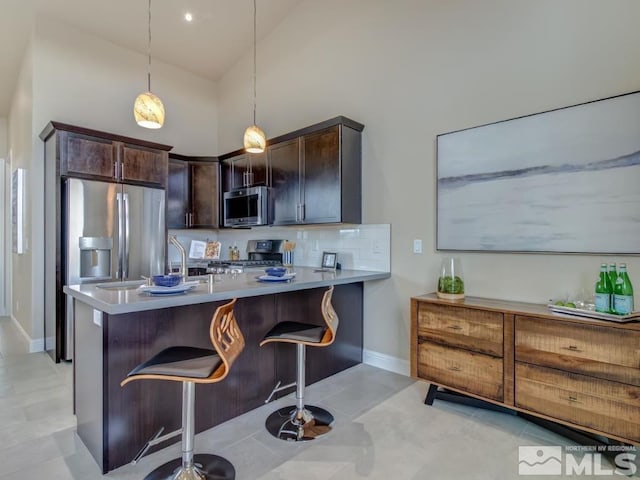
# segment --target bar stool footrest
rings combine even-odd
[[[270,414],[265,423],[265,427],[273,436],[282,440],[291,441],[308,441],[313,440],[329,432],[334,421],[334,417],[325,409],[318,407],[305,404],[304,409],[312,415],[314,418],[299,426],[295,420],[296,406],[291,405],[280,409]]]
[[[194,463],[197,468],[202,474],[206,480],[235,480],[235,469],[231,463],[226,459],[217,455],[207,454],[196,454],[194,457]],[[182,467],[182,458],[177,458],[162,465],[151,472],[143,480],[167,480],[173,478],[178,469]],[[197,475],[192,477],[194,480],[199,479]],[[190,477],[183,477],[187,480]]]

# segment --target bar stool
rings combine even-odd
[[[182,442],[182,457],[171,461],[157,468],[145,477],[145,480],[168,479],[178,480],[235,479],[235,469],[229,461],[217,455],[202,454],[194,455],[195,419],[195,383],[217,383],[227,376],[232,365],[245,346],[245,342],[234,315],[235,298],[232,301],[217,308],[210,323],[210,338],[215,350],[183,346],[177,346],[166,348],[145,362],[135,367],[121,383],[121,387],[132,381],[147,379],[175,381],[183,382],[182,407],[182,427],[174,432],[155,438],[149,442],[135,459],[139,459],[149,447],[181,434]]]
[[[281,387],[279,382],[267,400],[267,403],[276,392],[296,385],[296,405],[282,408],[274,412],[267,418],[265,425],[268,431],[277,438],[290,441],[305,441],[312,440],[330,431],[334,419],[332,415],[323,408],[304,404],[305,380],[305,368],[306,346],[325,347],[333,343],[339,323],[339,319],[331,303],[334,288],[332,285],[324,294],[321,304],[321,312],[327,326],[317,326],[306,323],[287,321],[278,323],[266,334],[259,346],[274,342],[293,343],[297,345],[296,382]]]

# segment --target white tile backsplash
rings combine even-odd
[[[338,261],[344,269],[383,271],[390,272],[390,224],[367,224],[365,225],[330,225],[324,226],[260,227],[244,230],[238,229],[214,231],[182,230],[171,231],[189,252],[190,240],[219,240],[222,244],[222,259],[228,259],[228,249],[235,243],[240,248],[241,258],[247,258],[246,245],[249,239],[282,239],[296,242],[294,257],[294,265],[320,267],[323,251],[338,253]],[[169,247],[169,261],[179,263],[180,259],[175,248]]]

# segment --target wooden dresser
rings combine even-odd
[[[461,301],[439,300],[434,293],[411,298],[411,374],[413,378],[424,380],[447,389],[571,427],[627,443],[640,445],[640,323],[616,323],[553,313],[544,305],[468,297]]]

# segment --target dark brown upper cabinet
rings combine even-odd
[[[222,192],[229,191],[250,186],[263,186],[267,185],[267,168],[266,153],[255,154],[247,153],[240,153],[220,161],[221,178]]]
[[[120,167],[119,172],[119,180],[128,183],[150,183],[162,186],[166,186],[168,162],[167,152],[163,152],[153,149],[116,142],[116,150],[120,156],[119,161]]]
[[[204,228],[218,228],[219,224],[218,217],[219,204],[218,183],[218,161],[213,157],[188,157],[172,154],[169,159],[169,174],[167,190],[167,227],[173,229]]]
[[[172,147],[70,125],[54,122],[50,122],[40,135],[43,140],[57,133],[57,157],[59,161],[59,174],[63,177],[74,177],[144,185],[165,188],[168,174],[168,152]]]
[[[269,190],[270,224],[277,225],[340,223],[361,223],[361,198],[362,194],[361,179],[361,135],[364,125],[341,116],[269,140],[265,154],[252,162],[253,185],[267,185]],[[222,173],[221,193],[246,186],[247,154],[240,150],[220,156]],[[261,175],[265,164],[266,176]]]
[[[268,150],[271,185],[270,193],[272,209],[271,216],[273,225],[339,223],[361,223],[361,133],[363,126],[342,117],[333,120],[334,125],[326,126],[326,122],[292,140],[270,144]]]
[[[273,144],[266,149],[269,161],[270,181],[270,222],[276,224],[292,224],[297,223],[300,215],[301,196],[300,181],[300,138],[294,139]]]

